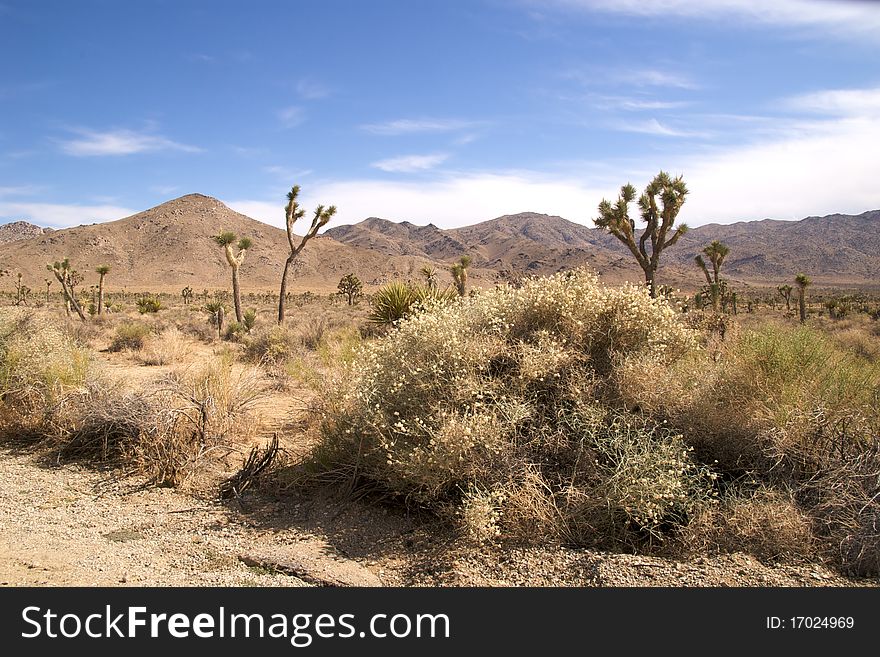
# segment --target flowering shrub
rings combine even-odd
[[[344,467],[396,494],[436,510],[452,507],[474,536],[521,535],[520,528],[540,525],[568,538],[577,533],[584,542],[590,533],[572,529],[592,522],[596,513],[613,519],[627,538],[659,536],[661,527],[686,522],[688,501],[702,496],[693,492],[709,480],[690,461],[685,446],[676,435],[644,422],[637,427],[606,409],[617,400],[614,371],[631,359],[649,359],[660,366],[673,362],[695,346],[694,337],[664,300],[652,299],[641,286],[603,287],[594,275],[580,270],[528,281],[520,288],[502,287],[412,317],[400,323],[398,330],[365,346],[325,408],[317,459],[329,468]],[[480,517],[484,526],[473,526]]]

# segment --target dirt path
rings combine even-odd
[[[0,585],[163,586],[302,586],[310,584],[500,586],[854,586],[877,585],[876,581],[850,581],[819,565],[766,566],[745,555],[727,555],[684,562],[648,557],[556,548],[493,550],[458,545],[419,524],[380,509],[318,501],[302,504],[289,500],[264,501],[244,512],[170,489],[136,489],[133,481],[73,465],[45,466],[34,453],[21,453],[4,448],[0,450]]]

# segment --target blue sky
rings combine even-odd
[[[625,181],[642,188],[660,168],[683,175],[692,191],[680,216],[691,225],[880,209],[880,3],[803,0],[592,0],[222,1],[0,0],[0,221],[23,219],[58,227],[120,218],[189,192],[206,193],[255,218],[283,226],[284,195],[293,183],[302,185],[305,207],[335,203],[340,209],[334,225],[373,216],[453,227],[521,211],[547,212],[590,225],[601,197],[613,197]]]

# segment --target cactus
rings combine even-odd
[[[244,261],[245,256],[248,250],[253,245],[251,238],[243,237],[237,241],[238,253],[233,253],[233,244],[235,244],[237,239],[236,235],[230,231],[223,231],[213,238],[216,243],[224,248],[226,258],[228,263],[232,270],[233,297],[236,320],[240,325],[243,321],[239,275],[239,270]]]
[[[466,294],[466,288],[468,273],[468,269],[472,261],[470,257],[466,255],[460,258],[458,263],[454,264],[450,269],[457,292],[460,297],[464,297]]]
[[[662,252],[675,244],[688,229],[684,223],[673,230],[673,225],[684,202],[688,191],[682,177],[671,178],[666,172],[661,171],[648,185],[638,201],[642,220],[647,225],[636,243],[635,221],[629,217],[628,206],[636,197],[636,189],[630,184],[623,185],[618,201],[613,205],[604,198],[598,206],[599,217],[594,220],[595,225],[608,231],[627,246],[643,270],[646,284],[652,297],[656,297],[656,274]],[[659,195],[663,208],[658,208],[657,199]],[[649,252],[647,248],[649,242],[651,247]]]
[[[805,274],[800,273],[796,276],[795,281],[799,289],[799,312],[801,324],[806,321],[806,304],[805,299],[806,293],[806,289],[812,282]]]
[[[279,296],[278,321],[279,325],[283,324],[285,317],[287,294],[287,280],[289,271],[293,263],[308,241],[317,235],[318,230],[329,222],[336,212],[336,207],[319,205],[316,209],[309,229],[301,239],[299,245],[295,245],[294,240],[293,226],[297,220],[304,216],[305,210],[299,207],[297,200],[300,189],[300,185],[294,185],[287,196],[288,203],[285,209],[285,217],[286,231],[290,252],[286,260],[281,280]]]
[[[345,295],[349,306],[353,305],[354,298],[358,296],[362,293],[362,283],[358,277],[352,273],[350,273],[343,276],[338,285],[339,293]]]
[[[65,301],[65,307],[69,315],[71,306],[75,310],[81,321],[86,322],[86,317],[81,306],[75,297],[74,288],[82,278],[79,275],[73,268],[67,257],[62,261],[57,261],[51,264],[47,264],[47,270],[51,271],[62,287]]]

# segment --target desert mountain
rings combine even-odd
[[[398,223],[373,217],[354,225],[334,227],[312,241],[300,256],[290,281],[293,291],[332,291],[343,274],[354,272],[369,288],[393,278],[416,279],[422,266],[430,264],[441,273],[441,284],[452,282],[447,267],[465,253],[474,259],[470,278],[477,286],[524,274],[548,274],[588,264],[609,282],[642,281],[642,273],[625,247],[607,233],[559,217],[530,212],[500,217],[457,229],[443,230],[432,224],[421,226],[405,221]],[[216,199],[198,194],[190,194],[117,221],[52,231],[19,221],[0,228],[0,235],[14,235],[18,239],[0,244],[0,268],[23,273],[31,288],[48,276],[45,264],[68,256],[90,285],[95,267],[110,264],[109,287],[143,290],[178,290],[187,285],[195,289],[228,287],[230,275],[222,250],[210,238],[225,229],[255,240],[241,271],[244,290],[276,290],[287,250],[285,231],[235,212]],[[693,261],[694,255],[715,238],[731,247],[724,272],[739,284],[770,285],[792,280],[802,270],[818,284],[877,287],[880,280],[880,210],[856,215],[833,215],[807,218],[798,222],[769,220],[722,225],[710,224],[693,229],[664,254],[658,282],[692,290],[702,283]]]
[[[22,240],[52,232],[52,228],[44,228],[26,221],[15,221],[0,225],[0,244]]]
[[[877,287],[880,276],[880,260],[876,257],[880,245],[880,211],[871,211],[858,215],[831,215],[794,221],[764,220],[723,225],[707,224],[687,232],[675,246],[663,254],[659,282],[692,289],[702,283],[693,259],[709,242],[718,239],[732,249],[724,267],[726,275],[736,281],[759,285],[768,285],[791,281],[797,273],[804,272],[819,284]],[[473,257],[475,265],[499,271],[550,273],[580,265],[590,265],[609,281],[641,280],[641,273],[625,246],[606,232],[554,216],[530,212],[504,216],[458,229],[441,230],[431,225],[424,227],[407,224],[407,233],[397,239],[431,228],[431,241],[420,240],[414,247],[425,257],[451,261],[465,252]],[[350,226],[342,226],[327,232],[336,239],[369,248],[380,248],[375,233],[392,234],[398,225],[376,218]],[[436,252],[429,246],[440,243],[439,233],[448,236],[456,249]],[[410,248],[397,242],[396,248],[404,251]]]
[[[197,290],[230,286],[230,274],[222,249],[210,238],[224,229],[252,239],[254,243],[242,268],[242,285],[247,290],[276,290],[288,249],[285,231],[255,220],[232,210],[216,199],[199,194],[190,194],[117,221],[74,227],[18,241],[0,245],[0,267],[13,271],[21,271],[32,286],[47,277],[46,264],[68,257],[76,269],[86,276],[84,286],[93,283],[95,267],[105,263],[112,268],[106,281],[112,290],[127,287],[142,290],[178,290],[188,285]],[[376,251],[347,245],[321,235],[310,242],[299,258],[290,280],[292,291],[335,289],[340,277],[352,271],[366,283],[380,283],[390,277],[414,277],[426,260],[405,256],[386,256]]]

